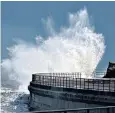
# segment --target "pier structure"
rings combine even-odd
[[[29,104],[32,111],[33,110],[54,110],[59,109],[57,110],[68,109],[87,108],[97,107],[108,106],[114,106],[115,104],[115,78],[81,78],[81,73],[40,73],[36,74],[33,74],[32,76],[32,80],[29,85],[28,88],[30,92]],[[98,112],[93,112],[96,113]],[[114,112],[109,112],[112,113]]]

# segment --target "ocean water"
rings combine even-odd
[[[28,110],[28,106],[29,102],[28,99],[29,95],[23,92],[19,92],[18,90],[16,91],[17,90],[13,90],[9,88],[1,88],[1,97],[0,95],[1,101],[1,113],[22,113],[30,111]]]

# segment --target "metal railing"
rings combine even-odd
[[[100,107],[88,108],[84,108],[72,109],[58,110],[51,110],[37,111],[32,111],[32,113],[115,113],[115,106],[109,106],[105,107]]]
[[[77,78],[82,78],[80,77],[84,74],[80,72],[59,72],[57,73],[38,73],[34,75],[39,75],[52,76],[56,76],[67,77],[68,76],[74,78],[72,77]],[[94,71],[90,76],[94,77],[99,76],[97,77],[103,76],[107,73],[106,72],[98,71]],[[86,77],[90,75],[87,75],[85,74]]]
[[[39,73],[41,74],[33,74],[32,77],[32,82],[36,84],[44,85],[48,86],[59,87],[68,88],[83,89],[89,90],[104,91],[115,92],[115,79],[113,78],[109,79],[111,78],[89,78],[91,79],[85,78],[81,78],[81,74],[79,73],[73,73],[71,74],[72,76],[71,75],[70,77],[70,73],[60,73],[62,74],[58,73],[41,73],[43,74]]]

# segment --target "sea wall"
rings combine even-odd
[[[68,98],[67,97],[67,96],[64,98],[64,94],[67,95],[67,94],[65,93],[62,94],[61,92],[53,92],[49,90],[49,91],[39,89],[39,93],[32,93],[31,91],[30,102],[30,109],[39,110],[46,110],[61,109],[66,109],[70,108],[71,109],[79,108],[92,107],[96,107],[101,106],[103,105],[91,104],[85,103],[78,101],[78,102],[74,100],[76,98],[71,96],[75,96],[72,94],[68,94]]]
[[[28,85],[29,92],[30,90],[29,106],[32,111],[32,109],[37,110],[43,110],[64,109],[72,109],[90,107],[106,106],[110,106],[115,105],[115,80],[107,79],[89,79],[75,78],[59,77],[57,76],[33,75],[32,82],[31,80],[29,87]]]
[[[86,108],[90,107],[94,107],[101,106],[101,105],[90,104],[78,102],[66,100],[61,99],[57,98],[53,98],[41,96],[40,95],[32,94],[32,99],[30,104],[30,108],[36,110],[48,110],[63,109],[67,109],[71,108],[69,109],[81,108],[85,108],[86,106]]]
[[[59,109],[68,109],[68,108],[70,109],[90,107],[95,107],[109,105],[114,105],[115,103],[115,98],[110,96],[104,95],[106,96],[100,95],[94,95],[97,93],[93,94],[95,93],[86,93],[84,90],[84,93],[78,92],[76,93],[72,91],[73,92],[67,92],[62,90],[58,91],[58,89],[56,92],[56,88],[51,87],[53,88],[49,90],[48,90],[44,88],[43,89],[38,87],[39,88],[37,88],[30,86],[29,85],[30,97],[30,102],[29,106],[30,104],[30,109],[38,110]]]

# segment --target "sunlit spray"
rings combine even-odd
[[[48,39],[43,39],[45,38],[41,36],[38,36],[34,39],[36,39],[36,43],[35,45],[31,43],[26,43],[23,41],[17,41],[17,44],[13,45],[13,46],[8,48],[9,55],[8,59],[3,60],[2,65],[2,79],[7,82],[5,83],[12,82],[9,80],[14,80],[15,82],[19,84],[18,88],[23,90],[27,89],[27,87],[32,78],[32,74],[34,73],[38,73],[43,72],[41,73],[50,72],[80,72],[82,73],[81,77],[92,77],[92,73],[96,68],[104,53],[105,48],[103,35],[101,34],[96,33],[94,27],[90,23],[88,14],[86,9],[84,9],[74,14],[69,14],[69,26],[67,27],[62,27],[60,28],[60,32],[55,32],[54,28],[51,26],[52,20],[50,22],[50,17],[46,23],[50,23],[51,24],[47,24],[47,29],[48,27],[51,35],[46,38]]]

